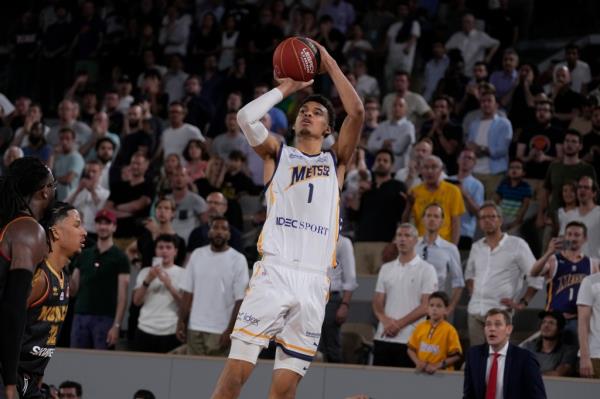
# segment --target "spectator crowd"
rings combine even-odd
[[[372,307],[378,323],[371,332],[373,365],[413,367],[428,373],[461,366],[465,346],[485,343],[486,314],[497,307],[516,315],[528,307],[539,290],[546,299],[538,333],[521,344],[535,354],[544,375],[600,377],[600,207],[598,203],[598,175],[600,171],[600,91],[598,65],[585,63],[580,46],[567,44],[561,61],[542,71],[518,52],[520,23],[507,2],[453,2],[314,0],[233,1],[74,1],[46,0],[21,13],[11,30],[7,85],[0,89],[0,171],[21,156],[39,157],[53,172],[57,182],[56,197],[77,207],[89,236],[85,251],[71,262],[71,315],[59,339],[63,346],[104,349],[124,347],[134,350],[224,356],[236,317],[251,322],[252,316],[238,312],[250,275],[249,267],[259,258],[255,245],[265,215],[263,166],[239,128],[235,114],[244,104],[275,86],[270,59],[274,48],[286,36],[301,35],[319,41],[336,59],[363,100],[366,122],[341,194],[342,232],[337,250],[339,267],[331,271],[331,293],[319,349],[327,362],[344,362],[340,332],[350,313],[358,275],[376,278]],[[318,75],[314,84],[274,107],[261,121],[280,142],[294,143],[291,128],[300,100],[316,91],[331,98],[338,114],[344,111],[330,80]],[[453,322],[460,307],[466,305],[468,340],[460,340]],[[61,397],[81,397],[81,385],[61,384]],[[325,140],[328,147],[335,143],[335,133]]]

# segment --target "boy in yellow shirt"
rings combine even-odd
[[[418,370],[432,374],[441,369],[454,370],[454,364],[460,360],[462,356],[462,349],[456,329],[448,322],[445,319],[449,302],[448,296],[445,292],[437,291],[430,295],[428,301],[428,319],[423,321],[417,325],[408,342],[408,354],[415,364]]]

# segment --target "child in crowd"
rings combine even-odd
[[[440,291],[436,291],[429,296],[428,303],[428,319],[423,321],[417,325],[408,342],[408,354],[416,365],[416,368],[420,371],[433,374],[440,369],[454,370],[454,364],[458,362],[462,357],[462,349],[457,332],[453,325],[445,320],[449,303],[448,295],[444,292]]]
[[[522,224],[533,195],[533,191],[531,185],[523,180],[525,174],[523,162],[517,158],[510,161],[507,176],[499,185],[496,191],[495,202],[500,205],[503,215],[504,224],[503,230],[514,233]]]

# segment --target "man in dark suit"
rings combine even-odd
[[[532,353],[509,343],[509,338],[513,328],[510,312],[500,309],[491,309],[486,313],[484,330],[486,338],[486,344],[471,347],[467,354],[466,359],[463,399],[546,399],[545,388],[542,379],[539,364]]]

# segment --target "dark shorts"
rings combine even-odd
[[[34,376],[30,376],[24,373],[19,373],[17,380],[17,390],[19,394],[20,399],[45,399],[46,395],[39,390],[39,384],[42,377]]]

